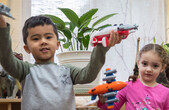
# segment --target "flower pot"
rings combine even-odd
[[[68,52],[63,52],[56,55],[58,59],[59,65],[67,64],[71,64],[78,67],[82,67],[86,66],[90,59],[91,51],[72,51]]]

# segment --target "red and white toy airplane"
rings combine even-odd
[[[125,25],[121,24],[117,27],[117,31],[120,37],[121,35],[122,39],[126,39],[129,34],[134,32],[136,31],[132,31],[138,29],[138,25]],[[95,46],[99,43],[100,43],[105,47],[107,47],[109,43],[108,40],[110,36],[110,34],[104,34],[102,35],[98,35],[93,37],[91,41],[91,45],[94,46]]]

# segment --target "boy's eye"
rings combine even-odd
[[[34,38],[31,40],[36,40],[34,41],[38,40],[38,38]]]
[[[49,39],[53,38],[50,36],[45,37],[48,39]]]

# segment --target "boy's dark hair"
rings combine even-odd
[[[54,32],[56,35],[58,40],[58,37],[59,39],[57,28],[56,26],[49,17],[40,15],[36,16],[31,17],[25,21],[25,22],[22,32],[23,36],[23,40],[25,44],[27,44],[28,30],[30,28],[31,28],[41,25],[42,26],[46,24],[48,25],[52,25],[53,27]]]
[[[160,83],[164,84],[165,86],[168,85],[169,87],[169,56],[166,51],[162,48],[163,47],[157,44],[148,44],[144,46],[140,51],[138,57],[139,60],[141,56],[144,52],[152,51],[156,52],[161,59],[161,61],[163,65],[166,64],[166,67],[164,72],[160,73],[157,79],[157,82]],[[128,81],[132,80],[132,82],[135,82],[138,77],[139,73],[138,72],[138,67],[136,62],[135,66],[134,70],[133,68],[134,74],[130,76],[129,75]]]

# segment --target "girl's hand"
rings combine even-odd
[[[98,96],[101,103],[101,104],[105,104],[106,98],[103,97],[103,94],[99,94]]]
[[[112,31],[110,32],[109,45],[107,46],[111,47],[109,46],[114,46],[115,44],[119,44],[121,42],[122,38],[122,37],[119,36],[118,32]]]
[[[6,23],[5,19],[1,13],[0,16],[0,28],[3,28],[7,26]]]

